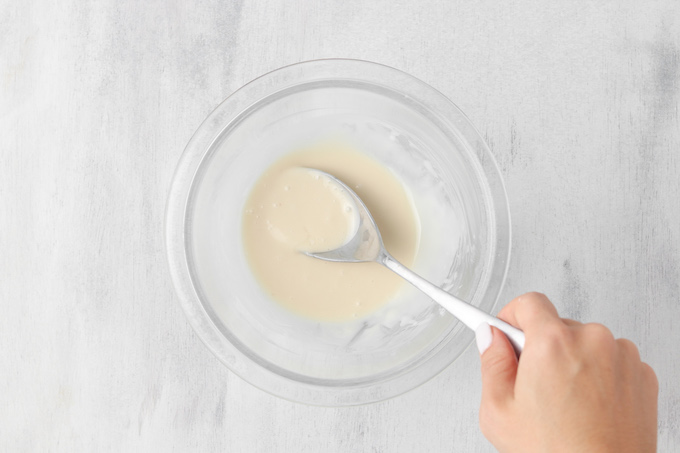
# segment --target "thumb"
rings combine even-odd
[[[482,322],[475,331],[477,345],[481,355],[482,393],[482,404],[486,401],[493,404],[501,403],[514,395],[514,387],[518,364],[517,358],[513,348],[506,336],[498,329]]]

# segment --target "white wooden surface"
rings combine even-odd
[[[332,409],[303,406],[274,398],[241,381],[215,360],[193,333],[176,300],[165,264],[163,236],[164,204],[175,165],[188,139],[209,111],[241,85],[264,72],[297,61],[326,57],[353,57],[386,63],[420,77],[453,99],[487,138],[505,176],[513,217],[513,258],[503,301],[530,289],[548,293],[565,316],[607,323],[617,335],[633,339],[660,377],[659,451],[671,452],[680,449],[680,296],[680,4],[676,1],[479,1],[290,1],[282,2],[176,1],[25,2],[2,0],[0,8],[0,451],[492,452],[478,429],[477,410],[480,391],[477,352],[472,349],[433,381],[397,399],[365,407]]]

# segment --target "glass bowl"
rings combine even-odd
[[[365,404],[390,398],[421,385],[453,362],[470,344],[474,334],[425,296],[406,285],[399,296],[372,315],[347,322],[320,322],[294,315],[267,298],[250,273],[241,241],[241,212],[250,189],[264,169],[284,154],[320,141],[337,139],[376,159],[391,170],[408,189],[420,221],[420,246],[413,269],[425,278],[490,313],[505,281],[510,251],[510,222],[507,198],[499,170],[485,142],[462,112],[447,98],[424,82],[393,68],[365,61],[332,59],[306,62],[281,68],[256,79],[235,92],[206,118],[189,142],[179,162],[168,199],[166,225],[167,252],[173,281],[184,311],[201,340],[231,371],[263,390],[286,399],[315,405],[336,406]]]

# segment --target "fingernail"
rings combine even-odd
[[[488,323],[482,322],[477,327],[475,331],[476,341],[477,346],[480,354],[481,355],[488,349],[491,344],[492,340],[492,332],[490,327]]]

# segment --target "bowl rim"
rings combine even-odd
[[[460,325],[426,355],[423,361],[435,360],[434,367],[418,367],[374,384],[351,387],[329,387],[295,381],[274,373],[255,362],[224,336],[201,301],[192,279],[186,248],[186,221],[190,206],[192,189],[196,175],[213,144],[229,126],[250,106],[265,98],[294,85],[310,83],[316,80],[345,80],[350,78],[379,85],[400,92],[419,101],[442,120],[456,128],[465,139],[471,139],[470,147],[482,169],[491,195],[493,220],[496,240],[495,255],[491,257],[488,285],[481,308],[491,312],[494,308],[503,288],[509,268],[511,241],[511,225],[508,199],[502,176],[496,161],[487,144],[465,114],[442,93],[423,81],[403,71],[383,64],[357,59],[332,58],[305,61],[284,66],[259,76],[235,91],[217,106],[199,126],[187,144],[179,160],[171,183],[166,206],[165,240],[167,261],[177,295],[189,322],[203,343],[227,368],[247,382],[268,393],[292,401],[321,406],[348,406],[368,404],[392,398],[418,387],[436,376],[459,358],[472,342],[473,334]],[[448,338],[459,334],[457,352],[450,357],[441,355]],[[384,86],[384,79],[397,78],[398,86]],[[296,78],[303,70],[308,77],[312,73],[313,77],[305,81]],[[506,233],[499,238],[499,217]]]

